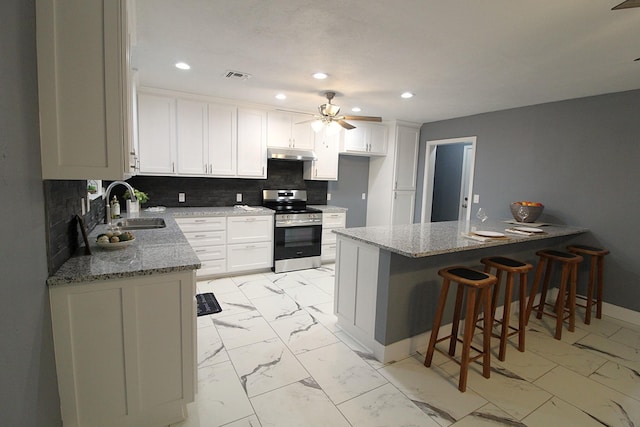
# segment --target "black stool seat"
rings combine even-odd
[[[496,283],[496,276],[462,266],[454,266],[439,270],[438,274],[443,277],[443,281],[424,364],[427,367],[431,366],[434,351],[438,350],[460,365],[459,391],[465,392],[466,388],[467,376],[470,363],[482,356],[483,376],[488,379],[490,375],[490,354],[491,324],[492,320],[490,287]],[[446,304],[449,287],[451,282],[457,283],[457,289],[451,334],[438,340],[438,334]],[[484,312],[483,337],[483,345],[481,350],[476,348],[471,344],[481,302]],[[458,338],[459,325],[462,318],[463,303],[465,290],[467,296],[464,311],[464,327],[462,339]],[[449,351],[445,352],[435,346],[443,340],[449,340]],[[455,349],[458,342],[462,342],[462,350],[459,362],[455,357]],[[470,357],[471,349],[479,353],[475,357]]]
[[[543,251],[538,251],[536,254],[540,256],[554,257],[562,259],[571,260],[575,260],[578,262],[582,261],[577,259],[580,257],[576,255],[571,253],[554,250],[541,250]]]
[[[483,263],[486,261],[494,264],[507,267],[511,267],[515,268],[528,266],[529,264],[513,259],[509,258],[496,256],[497,257],[488,257],[483,259]]]
[[[571,252],[577,253],[581,253],[580,252],[589,254],[592,253],[600,254],[604,255],[609,254],[609,250],[601,248],[591,246],[583,245],[571,245],[566,248]]]

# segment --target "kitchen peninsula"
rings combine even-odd
[[[419,348],[426,347],[427,333],[431,328],[441,284],[437,271],[441,268],[452,265],[464,265],[480,268],[480,259],[485,256],[500,255],[535,262],[535,251],[547,247],[562,248],[578,235],[587,232],[587,229],[558,225],[544,225],[542,233],[511,234],[504,231],[512,225],[502,221],[490,220],[483,223],[476,221],[457,221],[390,226],[365,227],[334,230],[338,242],[336,264],[335,310],[340,327],[370,349],[378,360],[385,363],[406,357]],[[483,238],[468,234],[480,231],[504,233],[502,238]]]

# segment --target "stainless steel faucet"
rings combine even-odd
[[[105,213],[106,211],[105,220],[105,224],[111,224],[110,199],[110,193],[113,187],[119,184],[124,185],[128,189],[132,202],[137,201],[134,190],[132,186],[126,182],[122,181],[113,181],[107,188],[105,192],[105,198],[106,206]]]

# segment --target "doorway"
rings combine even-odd
[[[427,141],[425,153],[421,218],[421,222],[432,222],[432,215],[435,220],[470,220],[476,145],[477,136]],[[448,173],[452,170],[446,163],[452,161],[460,165],[455,169],[455,176],[443,174],[436,180],[436,174],[437,168]],[[438,146],[442,154],[438,163]],[[447,207],[439,205],[446,202],[451,205]]]

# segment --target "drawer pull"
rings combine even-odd
[[[203,238],[207,237],[207,235],[201,234],[193,236],[196,238]]]
[[[193,222],[199,223],[203,223],[207,221],[206,219],[197,219]]]

